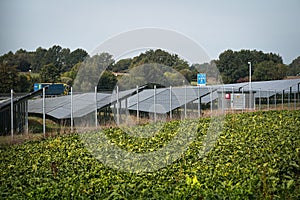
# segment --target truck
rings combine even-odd
[[[67,95],[68,94],[68,90],[69,86],[67,84],[61,83],[34,83],[34,91],[36,91],[45,87],[48,86],[48,89],[46,89],[45,94],[45,95],[50,96]]]

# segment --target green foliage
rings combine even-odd
[[[289,65],[288,70],[288,75],[291,76],[300,76],[300,56],[297,57],[297,58],[293,60],[291,64]]]
[[[19,71],[24,72],[28,72],[30,69],[32,64],[32,60],[33,56],[32,52],[28,52],[22,49],[19,50],[15,52],[17,53],[13,54],[12,52],[7,53],[0,57],[0,62],[4,62],[9,66],[15,66]]]
[[[30,92],[32,90],[32,86],[33,84],[31,80],[29,75],[19,74],[19,79],[15,89],[15,92]]]
[[[179,160],[155,172],[138,174],[122,172],[112,169],[99,162],[87,151],[77,135],[70,135],[47,139],[37,142],[31,142],[21,145],[8,146],[0,148],[1,161],[0,166],[0,194],[3,199],[135,199],[300,199],[300,128],[300,111],[272,111],[231,115],[226,117],[225,126],[214,147],[205,157],[199,156],[199,150],[202,146],[202,139],[205,134],[210,121],[209,119],[201,119],[198,124],[197,138]],[[128,151],[143,152],[152,148],[159,149],[174,136],[178,120],[167,123],[161,131],[149,138],[134,137],[117,128],[112,128],[105,130],[105,134],[118,146]],[[150,125],[145,128],[155,129],[156,124]],[[134,131],[138,131],[140,127],[133,127]]]
[[[40,47],[38,48],[37,48],[34,54],[33,61],[32,59],[32,64],[31,68],[33,72],[39,72],[41,69],[41,67],[47,64],[48,64],[50,63],[46,63],[46,59],[45,56],[47,52],[47,50]]]
[[[78,63],[79,63],[83,62],[87,57],[88,59],[88,54],[85,50],[81,49],[76,49],[67,56],[68,60],[67,58],[68,63],[67,61],[68,64],[64,67],[63,71],[68,71],[72,68]]]
[[[272,61],[263,61],[255,66],[255,68],[253,76],[253,80],[266,80],[264,81],[273,80],[279,80],[284,78],[285,77],[286,77],[287,66],[283,64],[277,64]]]
[[[170,86],[177,86],[182,85],[184,81],[186,81],[185,77],[177,71],[167,66],[161,64],[155,63],[147,63],[149,64],[144,64],[137,67],[135,67],[130,70],[128,75],[124,76],[120,79],[118,81],[118,85],[122,90],[125,89],[130,89],[134,88],[138,85],[139,86],[145,85],[151,83],[158,85],[159,84],[167,87]]]
[[[209,63],[197,64],[193,64],[191,67],[191,68],[193,75],[193,80],[196,81],[197,81],[197,74],[200,73],[205,73],[207,78],[207,84],[218,84],[223,82],[219,79],[221,78],[218,68],[217,68],[214,60]]]
[[[135,67],[138,67],[145,64],[152,64],[150,63],[164,65],[169,67],[172,68],[178,72],[185,69],[189,70],[189,66],[188,62],[178,57],[178,55],[169,53],[160,49],[156,49],[158,50],[150,50],[140,54],[140,55],[133,58],[131,64],[129,68],[131,69]]]
[[[65,72],[61,75],[61,80],[62,82],[68,84],[66,85],[72,86],[77,74],[79,69],[82,64],[82,62],[80,62],[76,64],[70,69],[72,70]]]
[[[76,77],[76,79],[73,85],[75,90],[76,91],[80,91],[85,92],[90,91],[94,91],[94,87],[98,84],[100,77],[106,70],[110,65],[114,63],[114,61],[112,57],[113,56],[109,54],[104,52],[105,53],[97,54],[90,58],[88,58],[79,66],[78,73]]]
[[[254,51],[247,50],[235,51],[229,50],[225,51],[219,55],[219,59],[216,61],[217,67],[221,73],[222,77],[224,83],[232,83],[241,82],[247,80],[248,80],[249,73],[249,69],[248,62],[252,62],[252,75],[255,70],[256,66],[260,63],[264,61],[271,61],[275,63],[273,64],[283,64],[282,62],[282,58],[278,55],[271,53],[264,53],[261,51],[252,50]],[[261,82],[265,79],[260,79]]]
[[[128,70],[130,65],[131,65],[132,59],[130,58],[125,58],[127,59],[122,59],[117,62],[109,67],[108,69],[114,72],[123,72]]]
[[[26,50],[20,49],[14,53],[10,52],[1,56],[0,58],[0,62],[6,62],[10,66],[16,66],[17,69],[22,72],[28,72],[30,69],[34,72],[39,72],[43,66],[47,65],[51,63],[58,67],[61,73],[68,71],[76,64],[83,61],[88,55],[86,51],[82,49],[77,49],[71,52],[69,48],[63,48],[58,45],[54,45],[48,49],[44,49],[40,47],[35,50],[37,51],[31,52],[27,52]]]
[[[49,81],[60,80],[72,86],[80,66],[86,75],[91,72],[93,77],[79,77],[79,81],[74,85],[82,91],[91,91],[95,85],[104,68],[109,71],[118,72],[126,72],[130,71],[134,68],[147,64],[163,65],[171,68],[176,72],[165,71],[168,78],[173,77],[178,77],[177,72],[181,73],[188,82],[195,81],[199,72],[206,73],[208,80],[208,84],[212,84],[219,83],[222,75],[223,82],[227,83],[244,82],[249,80],[248,62],[252,61],[252,74],[255,74],[253,80],[265,80],[282,79],[285,75],[284,71],[286,68],[282,63],[282,58],[278,55],[271,53],[264,53],[261,51],[255,51],[245,50],[237,51],[227,50],[220,54],[219,58],[216,62],[216,68],[213,62],[202,64],[194,64],[190,67],[188,62],[176,55],[160,49],[147,51],[133,58],[122,59],[115,63],[111,55],[107,53],[103,53],[91,59],[84,49],[77,49],[72,51],[68,48],[63,48],[57,44],[47,49],[40,47],[31,52],[21,49],[13,53],[12,51],[0,56],[0,63],[5,63],[6,67],[15,68],[17,71],[26,73],[30,70],[34,73],[43,73],[40,80],[34,80],[30,78],[31,83],[42,81]],[[32,91],[32,85],[28,85],[24,77],[7,80],[3,80],[4,88],[8,84],[10,88],[21,88],[17,91],[24,92]],[[290,65],[287,69],[287,75],[295,75],[299,74],[299,62],[300,58],[298,57]],[[47,77],[46,73],[49,66],[54,66],[55,71],[51,72],[51,77]],[[267,66],[258,65],[262,62],[273,62],[274,66]],[[110,78],[111,82],[108,82],[106,88],[111,88],[114,80]],[[9,79],[11,76],[1,76],[5,79]],[[140,80],[136,81],[128,80],[131,82],[144,82]],[[24,84],[17,81],[24,80]],[[56,72],[60,73],[57,76]],[[24,85],[28,86],[26,89]]]
[[[100,91],[112,91],[116,85],[117,81],[117,78],[116,77],[112,72],[108,71],[104,71],[101,76],[97,86],[97,90]]]
[[[41,78],[41,81],[45,83],[54,83],[60,81],[60,74],[59,67],[58,67],[51,63],[51,64],[46,65],[42,67],[40,74]]]
[[[190,82],[191,82],[193,78],[193,72],[189,69],[183,69],[178,72],[183,75],[189,83]]]
[[[88,54],[84,50],[80,49],[76,49],[76,50],[72,52],[67,48],[63,48],[57,45],[55,45],[46,51],[45,51],[43,55],[41,66],[46,65],[51,63],[58,67],[61,74],[62,73],[68,71],[76,64],[79,62],[81,62],[85,59]]]
[[[12,88],[14,91],[15,92],[29,92],[31,89],[31,79],[29,75],[25,75],[21,73],[17,70],[15,66],[10,66],[5,63],[1,63],[3,64],[0,64],[0,93],[9,93]]]
[[[3,93],[9,93],[11,89],[15,88],[16,84],[18,80],[18,72],[15,66],[9,66],[5,63],[1,63],[0,68],[0,92]]]
[[[17,92],[27,92],[33,90],[33,83],[42,81],[35,77],[29,77],[27,81],[23,76],[18,77],[15,75],[15,71],[27,73],[30,71],[34,73],[41,73],[41,80],[47,82],[54,82],[59,80],[59,75],[64,72],[69,71],[73,66],[82,61],[88,56],[87,52],[81,49],[77,49],[71,52],[69,48],[63,48],[58,45],[54,45],[54,46],[48,49],[44,49],[40,47],[33,52],[28,52],[22,49],[19,50],[14,53],[10,52],[1,56],[0,57],[1,68],[5,68],[1,66],[5,63],[7,70],[9,67],[10,76],[5,75],[3,74],[7,73],[2,70],[3,85],[1,90],[6,92],[12,88]],[[63,80],[70,83],[72,80],[64,78]],[[55,71],[51,71],[52,68]],[[16,78],[12,78],[13,75]],[[48,72],[50,73],[48,77]]]

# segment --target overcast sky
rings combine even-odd
[[[48,48],[56,44],[71,49],[82,48],[90,53],[100,44],[113,36],[125,31],[146,27],[155,27],[173,30],[185,35],[197,42],[207,53],[213,59],[218,58],[219,54],[225,50],[255,49],[279,54],[283,57],[284,63],[288,64],[294,59],[300,55],[300,0],[223,0],[180,0],[171,1],[165,0],[90,0],[86,1],[78,0],[0,0],[0,23],[1,27],[0,38],[0,55],[22,48],[29,51],[33,51],[38,47]]]

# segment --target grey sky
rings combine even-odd
[[[183,1],[153,0],[127,0],[101,1],[91,0],[87,1],[79,0],[0,0],[0,23],[1,27],[0,38],[0,55],[10,51],[14,52],[21,48],[31,51],[38,47],[49,48],[55,44],[72,49],[82,48],[91,53],[98,45],[116,34],[138,28],[149,27],[164,28],[177,31],[187,36],[195,41],[206,50],[207,54],[213,59],[217,58],[220,53],[227,49],[239,50],[244,49],[254,49],[281,54],[286,65],[300,55],[300,0],[253,0],[249,1],[235,0],[220,1],[214,0]]]

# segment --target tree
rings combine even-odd
[[[283,64],[277,63],[272,62],[274,61],[263,61],[255,66],[255,68],[253,76],[253,80],[259,81],[278,80],[282,79],[285,77],[286,77],[287,66]]]
[[[11,89],[16,89],[19,78],[18,75],[18,71],[16,68],[16,66],[10,66],[6,63],[4,62],[3,64],[3,61],[0,65],[0,93],[9,93]]]
[[[40,48],[37,48],[35,52],[34,51],[31,65],[31,68],[33,72],[39,72],[44,65],[48,64],[50,63],[46,63],[46,56],[47,50],[42,48],[43,47],[38,47]]]
[[[148,84],[153,85],[161,85],[166,87],[173,86],[182,86],[183,82],[187,79],[180,73],[172,68],[165,65],[160,64],[156,63],[147,63],[149,64],[144,64],[137,67],[132,68],[126,76],[122,76],[118,81],[118,85],[121,90],[130,89],[135,88],[137,85],[140,86]]]
[[[80,62],[78,63],[71,68],[71,70],[66,72],[61,75],[61,78],[62,82],[63,82],[71,86],[71,84],[72,86],[75,79],[79,69],[82,64],[82,62]]]
[[[58,45],[54,45],[54,46],[48,49],[45,55],[45,61],[44,65],[47,65],[51,63],[57,67],[60,70],[62,66],[64,59],[65,56],[66,58],[66,55],[63,55],[62,47]],[[69,49],[68,51],[64,51],[64,53],[69,52]]]
[[[261,51],[252,50],[254,51],[246,50],[236,51],[228,50],[227,50],[225,51],[219,55],[219,59],[216,61],[217,67],[219,70],[221,74],[224,83],[235,83],[239,81],[239,80],[243,80],[247,78],[248,75],[249,77],[249,69],[248,62],[251,62],[253,67],[252,69],[252,73],[254,72],[254,68],[260,63],[264,61],[271,61],[276,64],[284,64],[282,63],[282,59],[280,56],[273,53],[264,53]]]
[[[99,79],[100,77],[108,67],[114,63],[114,61],[112,57],[113,56],[109,54],[104,52],[105,53],[98,54],[93,56],[93,57],[85,59],[85,60],[80,66],[75,80],[73,85],[75,90],[78,91],[85,92],[89,91],[93,91],[93,88],[98,85]]]
[[[151,63],[155,63],[165,65],[169,67],[171,67],[177,70],[188,69],[189,67],[188,63],[182,59],[178,57],[178,55],[169,53],[160,49],[156,49],[158,50],[150,50],[140,54],[140,55],[133,58],[131,64],[129,68],[131,69],[131,68],[139,66],[145,64]]]
[[[52,64],[48,64],[42,67],[40,74],[41,78],[41,81],[44,82],[54,83],[60,81],[60,74],[59,67],[58,67],[51,63]]]
[[[84,50],[79,48],[71,52],[70,56],[69,54],[68,67],[69,65],[72,69],[72,67],[78,63],[83,62],[87,57],[88,59],[88,53]],[[69,68],[70,69],[66,69],[66,71],[68,71],[71,69]]]
[[[110,66],[109,69],[110,70],[114,72],[122,72],[128,70],[131,64],[132,60],[131,58],[126,58],[128,59],[122,59],[120,60],[116,63]]]
[[[117,78],[116,77],[112,72],[108,71],[104,71],[101,76],[97,86],[97,90],[100,91],[112,91],[116,85],[117,81]]]
[[[219,84],[223,81],[220,80],[220,74],[218,68],[217,68],[214,60],[213,60],[209,63],[197,64],[193,64],[191,67],[192,72],[193,74],[192,76],[195,81],[197,80],[197,75],[198,73],[202,73],[206,74],[207,82],[207,84]]]
[[[191,70],[189,69],[183,69],[178,72],[180,73],[185,77],[188,82],[191,82],[193,78],[193,74]]]
[[[88,55],[86,51],[82,49],[77,49],[72,52],[71,52],[69,48],[63,48],[59,45],[55,45],[53,46],[47,50],[40,47],[36,49],[36,51],[31,53],[32,55],[31,67],[34,72],[39,72],[41,69],[41,67],[47,65],[51,63],[58,67],[60,72],[61,73],[69,71],[73,66],[79,62],[82,62]]]
[[[17,69],[22,72],[28,72],[31,68],[32,57],[32,53],[30,52],[28,52],[22,49],[19,49],[13,56],[13,62],[10,64],[16,66]]]
[[[288,75],[291,76],[300,76],[300,56],[297,57],[297,58],[292,61],[292,62],[288,67]]]
[[[30,77],[27,76],[23,74],[20,74],[18,78],[17,83],[15,89],[16,92],[25,93],[30,92],[33,87],[33,83],[31,82]]]
[[[129,65],[129,69],[133,69],[135,67],[141,66],[145,64],[157,64],[164,65],[173,69],[177,71],[177,72],[181,72],[180,71],[184,73],[183,75],[190,75],[190,73],[186,73],[190,70],[188,62],[178,57],[178,55],[169,53],[160,49],[156,49],[158,50],[150,50],[140,54],[140,55],[133,58],[130,67]],[[190,77],[186,77],[186,79],[190,79]]]

